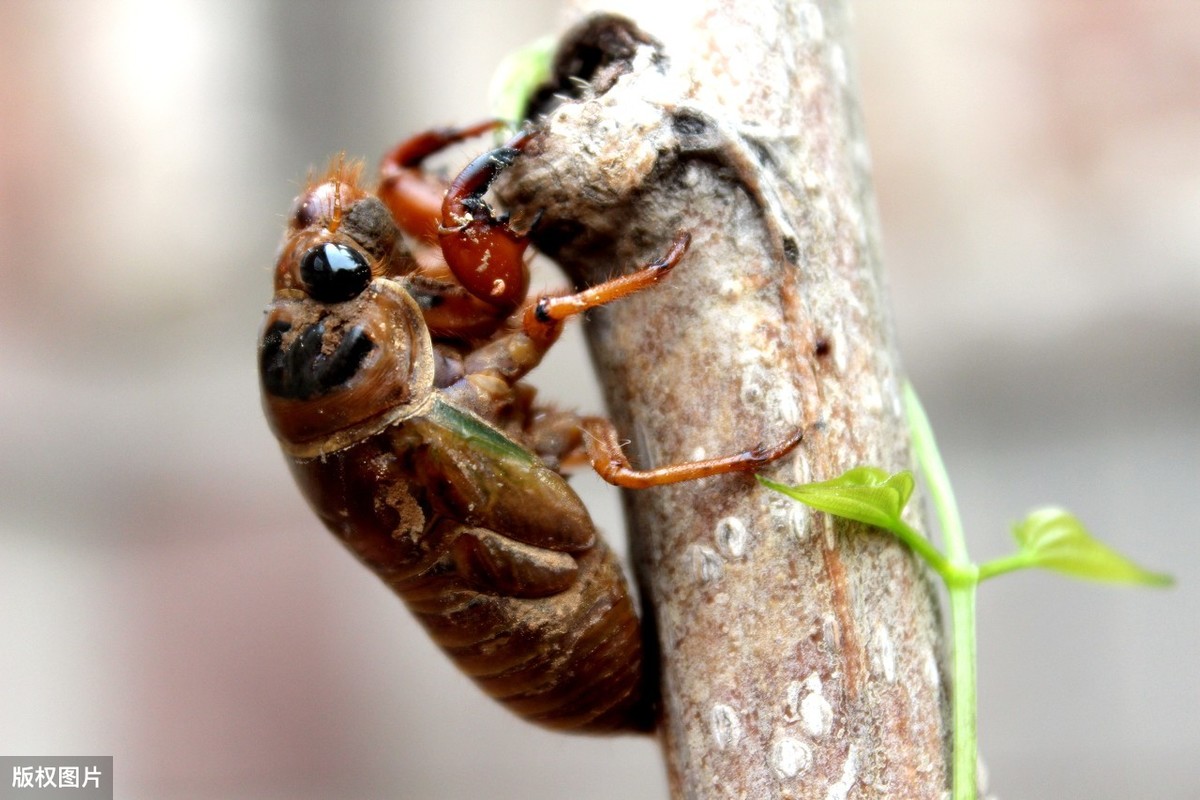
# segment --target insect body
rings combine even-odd
[[[471,163],[447,189],[420,173],[422,159],[454,142],[495,127],[487,122],[470,129],[431,131],[404,142],[387,156],[376,193],[363,189],[357,167],[338,164],[297,198],[275,273],[275,295],[262,326],[258,353],[264,409],[302,491],[327,527],[406,602],[441,647],[488,693],[530,720],[556,728],[586,730],[649,730],[654,726],[656,687],[647,682],[638,621],[619,565],[558,469],[586,453],[603,477],[618,485],[641,487],[755,468],[790,451],[800,439],[719,459],[637,471],[624,458],[610,422],[541,408],[521,380],[540,360],[570,316],[653,285],[683,257],[690,238],[681,233],[660,261],[577,294],[526,299],[525,239],[494,218],[481,198],[494,178],[531,140],[525,133]],[[437,258],[417,258],[406,245],[401,230],[420,241],[438,237]]]

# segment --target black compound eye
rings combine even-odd
[[[371,270],[364,256],[355,249],[341,244],[326,243],[310,249],[303,257],[300,266],[300,276],[307,288],[309,295],[320,302],[335,303],[346,301],[358,296],[369,285],[372,278]]]

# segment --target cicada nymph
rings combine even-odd
[[[324,524],[405,602],[447,654],[488,693],[523,717],[554,728],[591,731],[650,730],[655,725],[657,688],[646,670],[639,622],[619,564],[560,471],[585,453],[603,477],[616,485],[639,488],[759,467],[791,451],[800,437],[735,455],[639,472],[624,458],[611,422],[540,407],[522,379],[539,363],[569,317],[654,285],[680,261],[690,244],[687,233],[676,234],[660,260],[579,293],[527,297],[529,279],[524,257],[528,239],[495,217],[482,198],[492,181],[530,142],[525,132],[475,160],[446,187],[422,173],[423,160],[447,146],[496,127],[490,121],[469,128],[428,131],[399,144],[384,160],[377,189],[364,188],[360,167],[339,162],[305,188],[291,212],[258,345],[263,407],[301,489]],[[405,239],[432,245],[416,257]]]

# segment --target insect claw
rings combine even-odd
[[[648,265],[647,269],[663,272],[673,269],[687,252],[691,241],[691,234],[686,231],[680,231],[676,235],[668,251],[655,261]]]
[[[525,232],[526,235],[530,234],[538,225],[541,221],[547,209],[543,208],[535,212],[532,219],[526,227]]]
[[[766,464],[783,457],[800,444],[803,439],[803,428],[795,431],[790,438],[773,446],[769,446],[762,442],[750,452],[750,458],[757,464]]]

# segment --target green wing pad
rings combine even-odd
[[[547,467],[540,459],[479,417],[438,400],[427,415],[413,418],[404,423],[416,430],[424,444],[417,464],[420,480],[425,483],[431,497],[455,519],[537,547],[565,551],[579,551],[593,546],[596,530],[585,507],[561,475]]]

